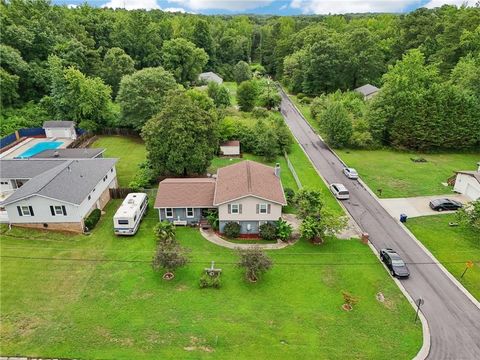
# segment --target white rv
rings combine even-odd
[[[148,198],[146,193],[130,193],[124,200],[114,216],[113,220],[114,224],[114,233],[117,235],[133,235],[137,232],[140,222],[146,211],[148,204]]]

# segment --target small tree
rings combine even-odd
[[[219,220],[218,211],[216,210],[209,210],[207,214],[207,220],[210,225],[214,230],[218,230],[219,226]]]
[[[298,210],[298,215],[301,219],[305,219],[306,217],[311,216],[320,215],[323,205],[322,195],[319,191],[306,189],[302,189],[297,192],[295,198],[295,202],[297,206]]]
[[[460,223],[465,226],[471,227],[474,231],[480,232],[480,200],[476,200],[468,204],[461,209],[457,213],[457,218]]]
[[[170,245],[158,244],[152,263],[153,270],[158,272],[162,269],[167,272],[163,275],[165,279],[169,279],[173,277],[173,274],[168,274],[173,272],[177,269],[185,265],[188,263],[187,250],[179,245],[177,244]]]
[[[277,237],[281,240],[285,242],[289,240],[292,234],[293,230],[292,226],[289,224],[284,220],[280,218],[279,219],[276,226],[277,232]]]
[[[277,226],[271,223],[266,223],[259,226],[259,234],[262,239],[267,240],[275,240],[277,236]]]
[[[226,107],[230,106],[230,96],[229,92],[227,88],[218,84],[214,82],[208,82],[207,92],[209,96],[213,100],[215,105],[217,108]]]
[[[326,209],[322,209],[320,213],[316,215],[312,216],[308,216],[303,219],[300,228],[300,232],[302,237],[314,243],[318,244],[323,243],[325,235],[332,235],[336,233],[342,229],[346,226],[346,217],[341,217],[333,213]]]
[[[240,267],[245,269],[245,275],[250,281],[255,282],[258,280],[258,276],[271,268],[273,264],[272,260],[263,252],[257,248],[252,249],[238,250],[238,252],[240,259],[237,265]]]
[[[258,96],[258,88],[256,82],[253,80],[243,81],[238,87],[237,94],[238,103],[241,111],[247,112],[252,111],[256,103]]]
[[[176,244],[176,235],[175,228],[174,224],[168,221],[164,220],[156,224],[154,228],[154,231],[158,244],[167,245],[171,245]]]
[[[233,70],[233,73],[235,81],[239,84],[252,78],[252,72],[249,65],[244,61],[239,61],[235,66]]]

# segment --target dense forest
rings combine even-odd
[[[374,14],[333,16],[208,16],[152,11],[94,8],[85,4],[75,8],[55,6],[44,0],[2,0],[0,6],[1,28],[0,60],[1,98],[1,136],[23,127],[39,126],[45,119],[69,119],[92,131],[105,126],[120,126],[138,129],[165,108],[165,94],[180,88],[187,89],[194,85],[200,71],[215,71],[227,81],[239,80],[248,71],[277,80],[306,104],[310,104],[313,117],[319,121],[331,145],[364,147],[383,145],[419,149],[476,147],[480,142],[480,8],[447,6],[434,9],[420,9],[405,15]],[[348,91],[367,83],[382,87],[382,92],[368,104]]]

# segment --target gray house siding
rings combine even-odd
[[[201,216],[202,210],[201,208],[194,208],[194,217],[187,217],[186,214],[186,208],[173,208],[173,217],[171,218],[167,218],[165,213],[165,209],[160,207],[159,212],[159,217],[161,221],[166,220],[172,222],[178,220],[183,221],[187,221],[188,224],[197,223],[201,220]]]
[[[259,232],[259,225],[260,225],[258,220],[253,220],[249,221],[237,221],[240,225],[240,233],[243,234],[258,234]],[[219,229],[220,233],[223,233],[224,228],[227,223],[232,222],[230,221],[220,221],[219,224]],[[264,222],[274,223],[274,221],[266,221]],[[248,224],[250,224],[250,230],[248,230]],[[263,225],[264,221],[262,221]]]

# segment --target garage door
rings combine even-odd
[[[474,200],[480,198],[480,189],[476,188],[473,186],[469,184],[467,184],[465,195],[470,198]]]

